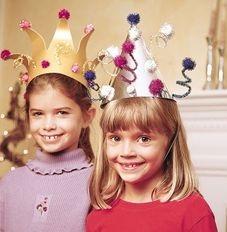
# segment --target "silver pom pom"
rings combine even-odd
[[[110,46],[110,47],[106,49],[107,56],[111,58],[115,58],[115,57],[120,55],[121,53],[119,48],[115,46]]]
[[[130,97],[136,97],[136,90],[134,86],[133,85],[129,85],[128,87],[127,85],[127,92]]]
[[[115,89],[109,85],[103,85],[100,89],[99,96],[100,94],[101,98],[103,98],[107,100],[108,101],[110,101],[114,98],[115,94]]]
[[[154,59],[152,58],[150,59],[149,59],[145,62],[144,66],[146,71],[154,73],[157,68],[157,65]]]

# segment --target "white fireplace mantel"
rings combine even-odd
[[[207,90],[205,91],[200,91],[193,93],[185,99],[178,100],[178,104],[187,135],[188,143],[192,159],[198,175],[200,184],[200,190],[207,200],[215,214],[217,225],[220,232],[227,232],[227,223],[226,221],[227,217],[226,213],[227,205],[227,90]]]

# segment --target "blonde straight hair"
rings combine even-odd
[[[107,132],[113,132],[119,130],[128,130],[129,128],[136,127],[142,131],[147,132],[154,130],[160,133],[165,133],[169,140],[169,150],[163,162],[163,175],[154,189],[151,190],[152,199],[157,199],[163,202],[167,201],[183,199],[193,192],[197,190],[196,178],[195,177],[186,140],[185,133],[178,108],[176,103],[174,100],[158,98],[137,98],[127,98],[113,101],[107,104],[103,112],[100,123],[102,131],[102,139],[99,154],[96,158],[94,164],[94,169],[91,178],[90,189],[91,205],[97,209],[106,209],[111,207],[111,203],[116,199],[119,198],[124,190],[124,183],[114,169],[109,165],[106,154],[106,146],[105,137]]]

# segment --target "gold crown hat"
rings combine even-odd
[[[122,52],[119,48],[111,46],[105,50],[102,50],[99,54],[101,58],[104,54],[104,58],[100,61],[106,72],[111,76],[109,84],[101,87],[99,93],[102,100],[102,106],[112,100],[123,98],[136,97],[158,97],[171,99],[185,97],[190,93],[191,89],[189,85],[191,79],[185,75],[185,71],[194,69],[196,63],[189,58],[185,58],[183,62],[183,68],[182,73],[186,80],[187,81],[177,81],[177,84],[187,87],[188,91],[182,95],[170,94],[162,80],[158,65],[154,57],[148,49],[142,36],[142,34],[137,25],[140,21],[140,16],[136,13],[128,15],[127,20],[130,24],[130,28],[126,39],[122,46]],[[159,47],[165,47],[168,41],[174,33],[173,28],[170,24],[164,23],[161,27],[158,34],[154,37]],[[108,72],[105,68],[105,64],[112,61],[116,67],[113,73]]]
[[[86,87],[90,87],[98,91],[99,86],[94,81],[95,77],[95,68],[99,62],[98,59],[91,61],[87,61],[86,50],[87,44],[90,37],[94,30],[94,28],[92,24],[87,25],[84,30],[85,34],[82,38],[80,42],[77,50],[75,50],[68,22],[70,15],[70,11],[63,9],[58,12],[59,22],[57,28],[48,49],[42,36],[31,27],[31,23],[26,20],[22,20],[19,25],[21,29],[27,33],[31,41],[32,47],[32,55],[30,56],[22,54],[13,54],[8,50],[4,50],[0,53],[3,60],[14,59],[14,67],[18,67],[23,64],[27,71],[21,77],[22,81],[28,83],[34,78],[40,75],[50,73],[59,73],[75,79]]]

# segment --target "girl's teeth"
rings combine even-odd
[[[122,165],[126,168],[134,168],[138,165],[136,164],[124,164]]]
[[[58,136],[45,136],[43,137],[47,140],[52,141],[56,140]]]

